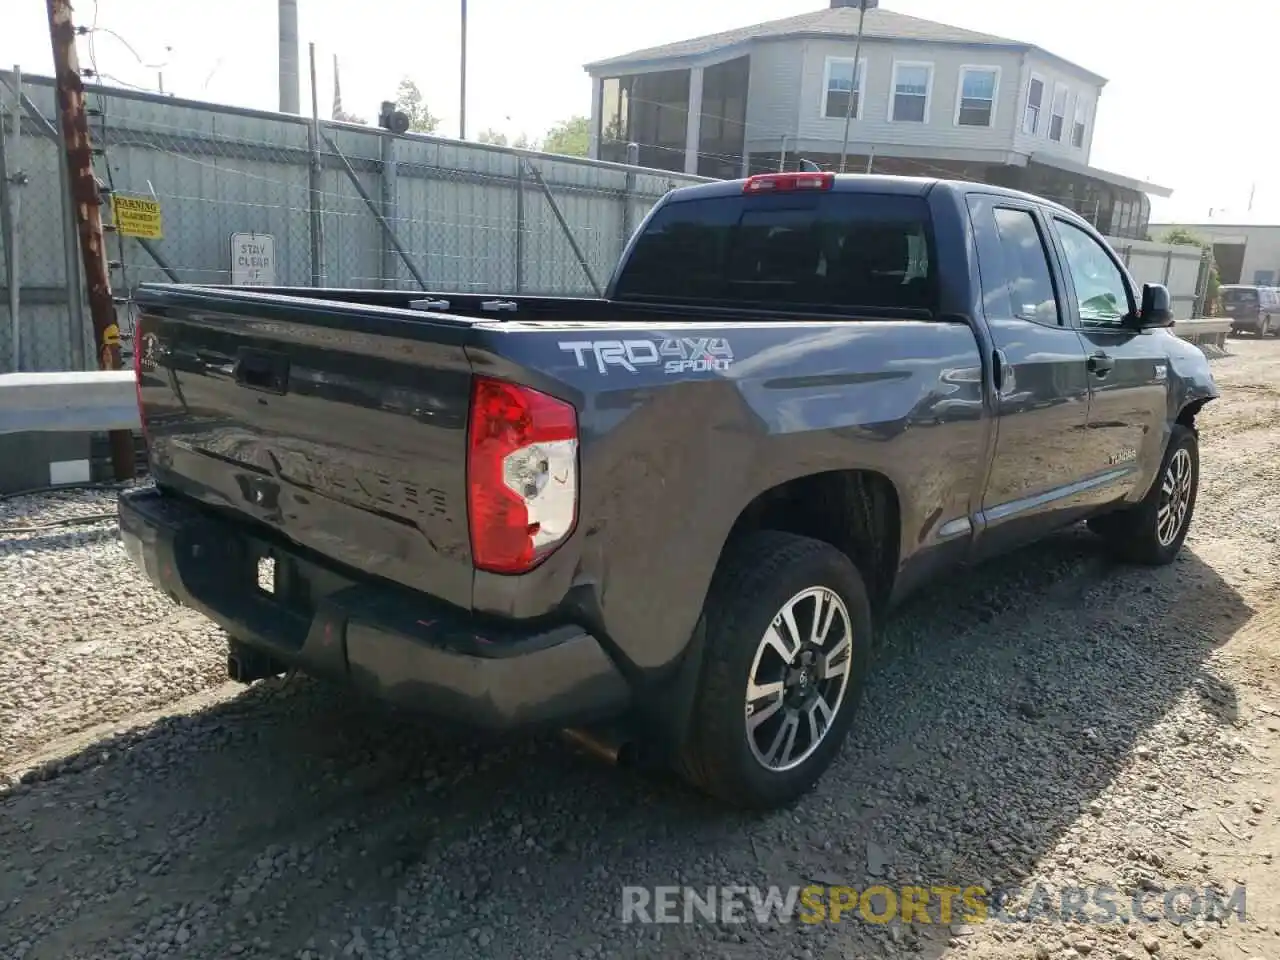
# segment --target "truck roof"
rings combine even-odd
[[[938,189],[963,195],[978,192],[989,195],[993,194],[1052,207],[1056,210],[1075,216],[1072,211],[1058,203],[1021,191],[985,183],[929,177],[876,174],[836,174],[832,188],[833,192],[889,194],[912,196],[925,196],[933,190]],[[734,180],[720,181],[678,188],[667,195],[667,202],[680,202],[688,200],[742,195],[747,177]]]

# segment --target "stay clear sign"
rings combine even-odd
[[[231,237],[231,247],[232,281],[233,285],[258,286],[274,286],[276,282],[276,270],[275,239],[273,235],[250,233],[234,233]]]

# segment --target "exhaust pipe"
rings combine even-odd
[[[642,758],[635,742],[609,732],[601,731],[590,732],[580,728],[566,728],[560,732],[569,741],[597,758],[613,766],[628,767],[638,766]]]
[[[227,660],[227,673],[230,680],[244,684],[249,684],[262,679],[279,675],[285,671],[285,667],[269,656],[232,640],[230,645]]]

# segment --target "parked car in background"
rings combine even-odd
[[[1169,292],[1158,284],[1137,285],[1104,238],[1069,209],[997,186],[919,178],[786,172],[674,190],[659,202],[631,240],[604,298],[350,290],[144,285],[138,293],[138,397],[155,487],[120,497],[121,532],[127,551],[165,593],[204,613],[229,631],[231,676],[247,681],[297,666],[402,705],[490,728],[568,727],[664,758],[702,790],[731,803],[772,808],[802,796],[832,762],[851,724],[882,615],[938,575],[1084,520],[1125,560],[1166,565],[1178,555],[1192,518],[1198,485],[1197,411],[1218,394],[1205,355],[1173,334]]]
[[[1261,336],[1280,335],[1280,288],[1268,286],[1235,284],[1221,286],[1219,296],[1226,316],[1231,322],[1231,333],[1249,331]]]

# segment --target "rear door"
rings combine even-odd
[[[997,383],[997,439],[982,502],[982,552],[998,552],[1069,520],[1080,503],[1080,485],[1087,477],[1083,455],[1087,442],[1088,383],[1085,356],[1079,337],[1067,321],[1059,279],[1054,275],[1045,225],[1037,207],[1008,198],[979,194],[968,197],[970,216],[976,238],[986,320],[994,342]]]
[[[1138,303],[1134,285],[1110,246],[1087,227],[1056,214],[1051,214],[1052,231],[1059,250],[1068,287],[1067,305],[1070,322],[1077,327],[1086,352],[1090,396],[1088,442],[1082,449],[1082,461],[1094,483],[1092,502],[1103,503],[1125,496],[1140,480],[1141,466],[1159,462],[1166,441],[1168,365],[1167,339],[1170,335],[1166,329],[1135,330],[1124,321],[1137,313]]]

